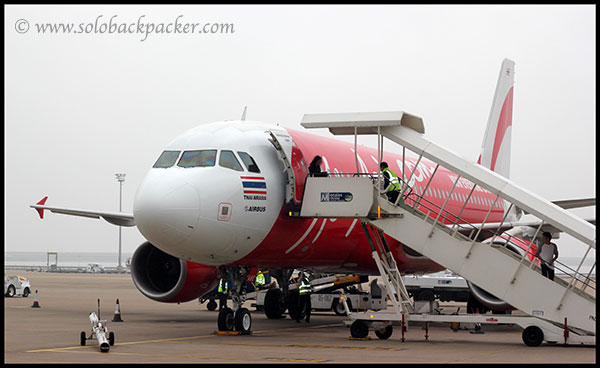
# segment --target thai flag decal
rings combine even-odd
[[[243,188],[243,194],[253,194],[266,195],[267,191],[266,182],[264,177],[241,176]]]

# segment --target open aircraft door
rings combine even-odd
[[[287,175],[286,194],[286,203],[299,206],[301,204],[304,188],[305,181],[308,174],[308,164],[304,158],[302,152],[292,138],[286,131],[281,130],[269,130],[270,137],[270,141],[275,147],[283,161],[285,166]]]

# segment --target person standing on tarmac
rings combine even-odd
[[[219,306],[219,310],[227,306],[228,287],[228,283],[226,282],[224,278],[221,278],[219,282],[217,292],[218,292]]]
[[[400,193],[401,189],[400,181],[398,177],[388,166],[387,162],[380,162],[380,168],[384,178],[384,188],[386,188],[386,194],[390,202],[395,203]]]
[[[300,283],[299,287],[298,308],[297,323],[299,323],[302,315],[302,311],[305,310],[305,317],[307,324],[310,320],[310,316],[312,307],[310,298],[312,293],[312,287],[307,277],[302,271],[299,276]]]

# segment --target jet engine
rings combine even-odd
[[[216,287],[220,277],[217,267],[202,265],[177,258],[162,251],[149,242],[145,242],[135,250],[131,260],[131,273],[134,284],[141,293],[152,300],[171,303],[187,302],[205,295]]]
[[[469,281],[466,281],[473,297],[484,306],[494,311],[498,312],[514,310],[514,307],[502,300],[485,291]],[[506,249],[513,252],[522,257],[526,252],[529,246],[529,242],[518,238],[512,237],[509,242],[507,236],[498,236],[498,237],[486,239],[483,243],[492,243],[493,246],[506,246]],[[534,243],[529,251],[528,258],[532,261],[537,247]]]

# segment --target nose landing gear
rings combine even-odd
[[[233,304],[233,308],[225,307],[220,310],[218,317],[218,327],[219,331],[237,331],[242,334],[251,334],[252,318],[248,309],[241,307],[246,300],[245,285],[247,277],[250,272],[250,268],[236,267],[220,267],[219,270],[225,280],[231,281],[232,285],[231,292]]]

